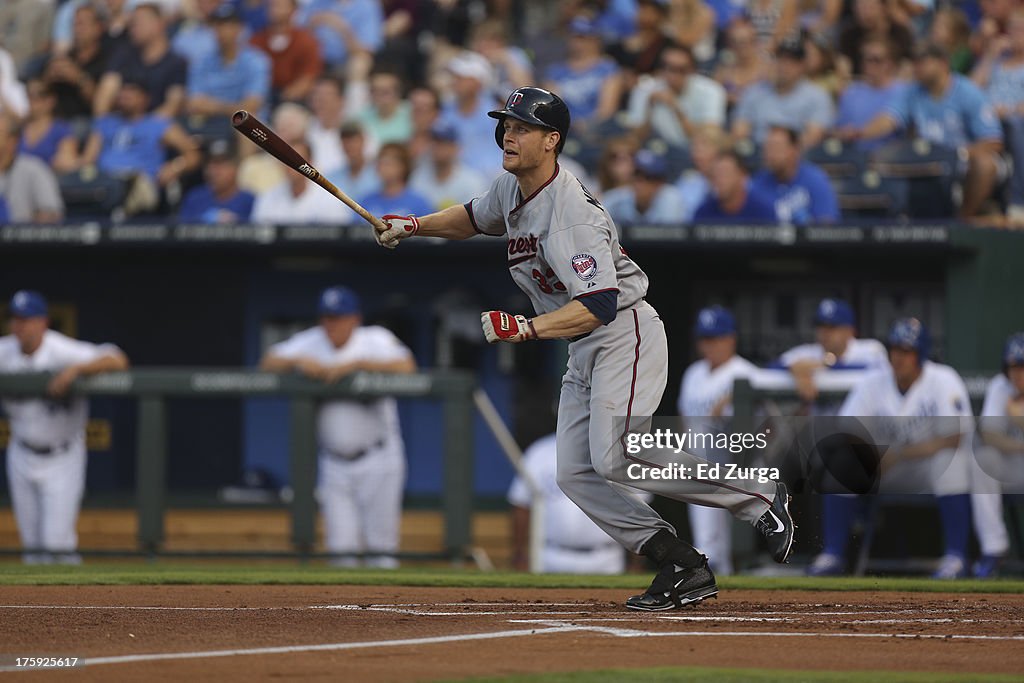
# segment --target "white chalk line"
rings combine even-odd
[[[527,625],[533,628],[516,629],[485,633],[463,634],[420,638],[270,647],[112,656],[80,659],[79,666],[87,666],[177,660],[284,654],[307,652],[340,651],[386,647],[414,646],[575,632],[585,632],[622,638],[651,637],[681,637],[850,638],[992,641],[1024,641],[1024,635],[991,635],[880,633],[790,632],[742,631],[654,631],[631,628],[618,628],[579,623],[579,621],[594,621],[598,619],[580,619],[571,622],[547,619],[509,619],[508,623]],[[666,615],[662,618],[677,620],[710,621],[715,617]],[[0,667],[0,671],[24,671],[24,668]],[[884,620],[888,623],[902,623],[901,620]],[[106,609],[98,606],[78,606],[87,608]],[[193,608],[223,610],[236,608]],[[354,604],[350,609],[365,609]],[[59,606],[22,606],[27,608]],[[278,608],[242,608],[247,609],[282,609]],[[116,607],[130,609],[128,605]]]
[[[578,603],[535,603],[506,605],[508,609],[497,611],[435,611],[420,609],[409,609],[409,607],[455,606],[471,607],[500,605],[504,603],[408,603],[392,605],[386,604],[362,605],[321,605],[291,607],[283,606],[272,607],[148,606],[44,605],[0,605],[0,609],[21,610],[95,610],[231,612],[236,611],[290,611],[319,610],[368,611],[427,617],[504,616],[515,613],[539,617],[574,617],[583,621],[634,621],[636,619],[587,617],[593,610],[568,611],[534,610],[532,606],[564,606],[587,607]],[[859,616],[888,613],[880,611],[859,612],[764,612],[760,614],[786,616],[698,615],[651,615],[660,620],[696,622],[791,623],[795,621],[808,621],[810,617]],[[997,623],[1011,625],[1024,623],[1024,620],[942,618],[848,619],[841,622],[846,625],[976,623]],[[914,610],[897,610],[908,613]],[[941,610],[930,610],[934,613]]]
[[[585,628],[568,624],[541,628],[525,628],[486,633],[479,633],[406,639],[269,647],[169,653],[158,653],[100,657],[84,657],[79,659],[77,666],[90,666],[175,660],[215,658],[238,656],[251,656],[364,649],[384,647],[412,646],[550,634],[581,630]],[[0,671],[24,671],[27,669],[14,667],[0,667]]]
[[[713,637],[717,636],[730,637],[794,637],[877,638],[927,639],[944,640],[952,639],[963,640],[1024,641],[1024,635],[1012,636],[940,634],[865,633],[801,632],[776,632],[754,631],[723,632],[703,631],[651,631],[594,626],[580,626],[576,623],[577,629],[621,637]],[[548,620],[508,620],[512,623],[533,624],[552,626],[568,623]]]

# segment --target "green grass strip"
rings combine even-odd
[[[789,683],[812,682],[835,683],[949,683],[966,680],[982,683],[1007,683],[1020,681],[1018,676],[987,674],[954,674],[922,672],[864,671],[806,671],[802,670],[721,668],[703,667],[660,667],[654,668],[611,669],[592,671],[556,672],[541,674],[459,679],[458,683],[701,683],[708,681],[719,683],[759,683],[770,682]]]
[[[13,562],[0,563],[0,585],[194,585],[217,584],[256,585],[355,585],[418,586],[468,588],[488,587],[505,588],[573,588],[639,590],[644,589],[651,578],[647,575],[597,576],[575,575],[540,575],[455,569],[345,570],[314,564],[305,566],[250,562],[242,563],[180,563],[176,562],[89,564],[81,566],[26,566]],[[735,576],[719,579],[722,590],[896,591],[970,593],[1024,593],[1024,581],[1018,579],[939,581],[923,578],[883,577],[832,577],[828,578]]]

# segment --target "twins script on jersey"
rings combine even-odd
[[[529,197],[522,199],[515,175],[505,173],[495,180],[489,191],[466,205],[476,230],[487,235],[508,237],[508,266],[513,280],[531,300],[538,315],[553,311],[565,305],[572,299],[604,291],[618,291],[618,310],[628,309],[643,299],[647,292],[648,278],[620,247],[616,228],[605,210],[576,177],[557,166],[553,177]]]

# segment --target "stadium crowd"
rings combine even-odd
[[[133,217],[208,222],[352,221],[352,213],[233,133],[229,115],[244,108],[264,118],[344,190],[378,213],[420,213],[468,200],[501,172],[489,111],[515,86],[530,83],[550,88],[567,100],[574,121],[562,161],[600,197],[620,224],[727,221],[817,224],[865,217],[957,219],[983,225],[1021,227],[1024,221],[1024,11],[1019,0],[570,0],[552,3],[526,0],[10,0],[0,7],[0,153],[0,221],[23,222]]]

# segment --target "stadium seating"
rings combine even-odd
[[[868,154],[856,145],[847,144],[837,138],[829,138],[805,153],[805,159],[819,167],[832,178],[847,178],[859,175],[868,168]]]
[[[966,173],[967,158],[966,150],[945,147],[920,139],[893,142],[878,149],[870,155],[869,166],[884,179],[897,179],[905,181],[907,187],[906,212],[909,218],[948,218],[955,215],[962,197],[962,181]]]
[[[832,178],[832,184],[837,196],[841,212],[845,218],[894,218],[903,216],[906,208],[907,184],[903,179],[883,177],[875,171],[868,170],[858,175],[848,177]]]

